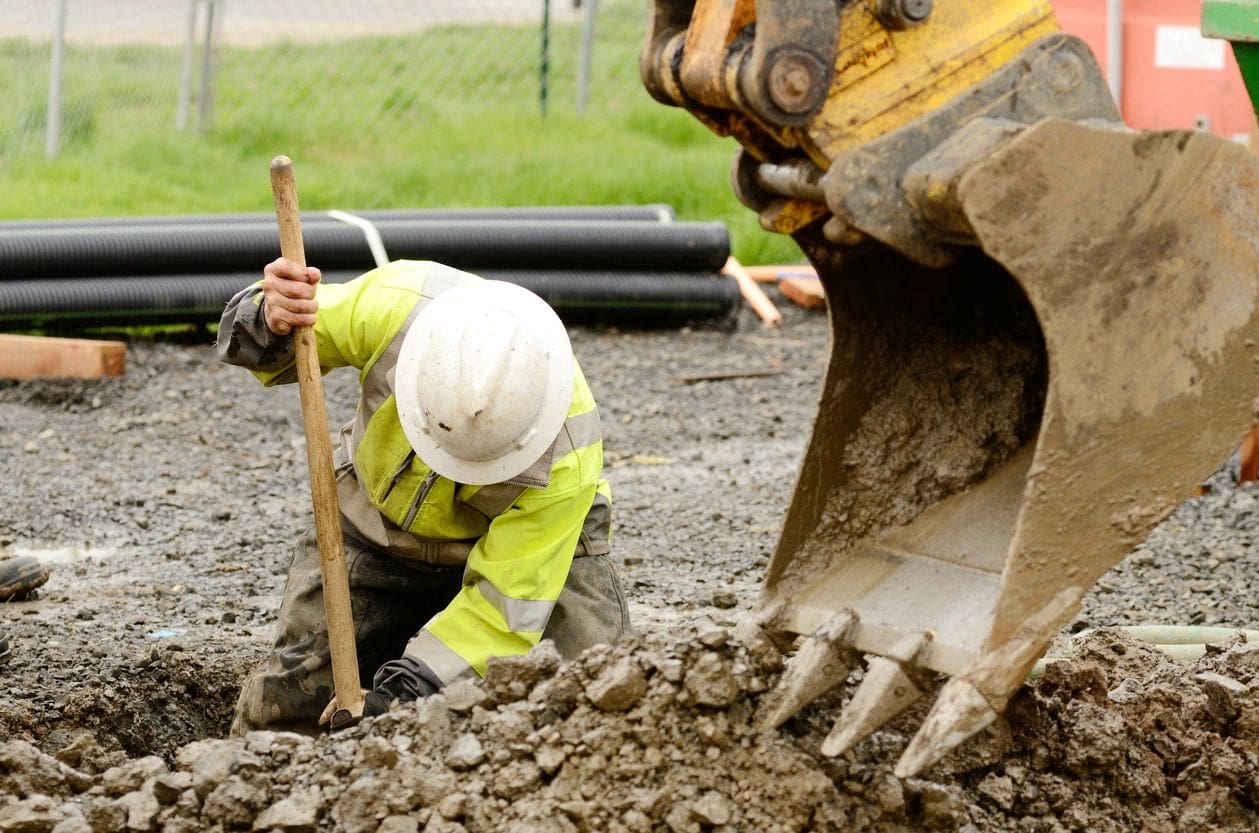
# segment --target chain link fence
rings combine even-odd
[[[636,54],[645,30],[647,4],[641,0],[165,0],[0,0],[0,172],[43,158],[54,158],[69,145],[172,131],[228,130],[253,118],[300,120],[320,129],[347,129],[357,123],[384,129],[421,119],[431,126],[445,118],[466,118],[479,107],[539,112],[576,111],[592,118],[627,97],[645,95],[638,78]]]

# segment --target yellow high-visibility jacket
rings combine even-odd
[[[393,394],[393,372],[407,327],[428,301],[457,284],[482,278],[430,262],[395,261],[347,283],[317,285],[318,314],[314,331],[321,368],[351,366],[359,369],[361,395],[354,420],[345,429],[338,453],[338,489],[346,530],[399,558],[449,566],[465,565],[462,589],[443,612],[434,617],[409,643],[404,654],[425,664],[444,685],[485,672],[488,657],[523,654],[539,640],[567,578],[573,555],[608,553],[609,486],[602,478],[602,440],[595,401],[580,369],[574,364],[573,394],[565,425],[544,457],[512,481],[484,486],[458,484],[435,474],[411,448],[401,428]],[[266,385],[296,381],[292,338],[273,335],[263,321],[260,284],[241,291],[228,305],[220,330],[218,350],[221,360],[247,367]]]

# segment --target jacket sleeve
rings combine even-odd
[[[278,373],[293,365],[295,358],[292,335],[282,336],[273,333],[267,326],[263,315],[261,281],[240,291],[230,299],[221,317],[216,348],[220,361],[258,371]]]
[[[396,280],[400,264],[392,264],[345,283],[316,285],[316,299],[319,306],[314,329],[320,364],[324,372],[336,367],[351,366],[362,369],[391,341],[419,295]],[[263,313],[263,297],[260,282],[241,291],[230,300],[221,318],[216,350],[221,362],[247,367],[267,386],[297,381],[293,335],[278,336],[267,327]]]
[[[586,515],[594,499],[597,483],[588,483],[559,495],[531,488],[506,511],[494,519],[469,556],[461,590],[443,611],[434,617],[408,645],[405,654],[427,665],[444,684],[484,675],[489,657],[522,655],[539,642],[565,584]]]

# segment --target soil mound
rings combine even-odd
[[[777,680],[783,660],[771,643],[753,631],[703,624],[674,633],[638,637],[566,664],[547,642],[527,656],[493,663],[484,683],[464,683],[331,737],[259,732],[240,739],[197,741],[176,750],[170,762],[156,756],[126,760],[101,770],[86,732],[52,756],[21,740],[0,744],[0,833],[240,830],[461,833],[605,831],[877,831],[928,830],[1057,831],[1253,831],[1259,802],[1259,646],[1233,643],[1191,664],[1179,664],[1117,630],[1103,630],[1059,649],[1043,675],[1014,698],[1005,719],[921,778],[896,779],[890,769],[924,711],[919,708],[842,758],[823,759],[816,750],[851,685],[845,685],[776,732],[757,730],[756,704]]]

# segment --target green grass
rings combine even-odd
[[[0,77],[25,79],[25,89],[0,93],[0,218],[26,218],[269,210],[268,161],[279,152],[293,157],[303,209],[644,203],[669,202],[682,220],[721,220],[730,228],[735,255],[746,263],[797,262],[802,256],[789,238],[764,232],[731,192],[728,175],[736,144],[713,135],[685,112],[652,102],[637,78],[637,52],[641,33],[639,4],[610,4],[602,20],[587,114],[573,111],[579,30],[560,26],[553,34],[550,104],[545,117],[538,111],[537,31],[510,27],[448,28],[412,36],[308,45],[279,44],[257,49],[222,48],[217,62],[213,126],[206,133],[173,129],[179,52],[155,47],[71,48],[67,54],[65,143],[55,162],[42,160],[46,57],[25,42],[0,41]]]

